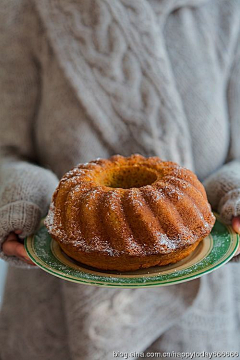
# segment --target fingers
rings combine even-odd
[[[235,232],[238,232],[236,233],[240,234],[240,216],[236,216],[238,217],[234,217],[232,221],[232,226]],[[236,256],[240,254],[240,244],[239,246],[234,256]]]
[[[235,232],[239,233],[240,235],[240,216],[236,216],[238,217],[234,217],[232,221],[232,226]]]
[[[4,242],[2,246],[3,251],[6,255],[11,256],[16,256],[16,250],[17,238],[16,234],[12,232],[12,233],[9,234],[7,238]]]
[[[21,256],[17,257],[26,263],[30,265],[36,266],[36,264],[31,261],[29,257],[25,258],[27,257],[19,257]]]
[[[9,234],[9,235],[2,245],[2,249],[5,255],[6,254],[8,256],[15,256],[17,257],[28,264],[35,265],[30,259],[24,247],[24,245],[19,242],[18,239],[17,235],[13,232]]]

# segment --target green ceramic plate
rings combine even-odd
[[[238,247],[239,241],[239,236],[233,231],[231,227],[224,225],[218,220],[217,220],[210,235],[203,240],[194,251],[186,258],[175,264],[164,266],[138,270],[133,272],[123,273],[112,271],[101,271],[76,262],[63,253],[56,241],[52,240],[47,231],[46,227],[42,224],[36,234],[25,239],[25,247],[30,257],[35,264],[47,272],[62,279],[78,283],[90,285],[110,287],[134,288],[154,286],[163,286],[175,284],[195,279],[218,268],[227,262],[232,258]]]

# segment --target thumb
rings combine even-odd
[[[234,217],[232,220],[232,226],[235,232],[239,233],[240,235],[240,216],[236,216],[238,217]]]

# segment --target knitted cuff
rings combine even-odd
[[[240,216],[240,188],[229,191],[225,194],[220,201],[217,209],[220,216],[221,221],[222,221],[226,224],[231,224],[232,218],[238,216]]]
[[[14,256],[8,256],[3,253],[2,249],[2,245],[5,240],[10,232],[17,230],[22,230],[20,237],[24,238],[27,236],[32,234],[37,228],[40,222],[41,216],[41,211],[39,207],[33,203],[24,201],[16,201],[0,208],[0,258],[6,261],[10,264],[18,267],[27,268],[35,268],[35,266],[27,264],[18,258]]]
[[[240,216],[240,188],[239,188],[228,192],[221,200],[218,207],[218,211],[220,215],[220,219],[225,223],[227,224],[231,224],[232,218],[236,216]],[[240,254],[231,259],[229,263],[240,263]]]

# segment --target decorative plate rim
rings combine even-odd
[[[26,251],[33,262],[43,270],[59,278],[76,283],[94,286],[124,288],[139,288],[167,286],[181,283],[196,279],[215,270],[225,264],[234,256],[239,244],[239,235],[233,231],[232,227],[224,224],[220,222],[218,214],[214,213],[216,217],[216,222],[214,226],[223,226],[226,230],[226,234],[230,239],[228,248],[213,264],[209,264],[199,270],[190,271],[190,274],[178,275],[179,270],[175,270],[175,274],[173,278],[168,279],[168,275],[174,273],[174,263],[173,266],[173,272],[167,273],[165,275],[166,279],[164,281],[158,278],[165,276],[159,272],[153,274],[149,274],[149,269],[146,269],[146,271],[142,276],[134,273],[119,273],[117,274],[101,272],[101,270],[96,269],[90,270],[91,272],[95,272],[99,274],[91,274],[85,267],[82,271],[74,269],[77,274],[83,274],[79,277],[75,277],[64,272],[64,270],[60,271],[46,263],[46,262],[35,253],[34,242],[37,233],[26,238],[24,243]],[[183,268],[183,271],[191,270],[191,267],[198,266],[211,255],[217,246],[214,239],[217,235],[213,233],[208,237],[212,239],[212,247],[199,262],[194,263],[189,267]],[[53,257],[52,244],[54,240],[52,239],[49,245]],[[56,260],[67,268],[66,264],[60,262],[59,259],[55,257]],[[46,228],[42,224],[38,231]],[[73,271],[72,267],[68,266],[69,270]]]

